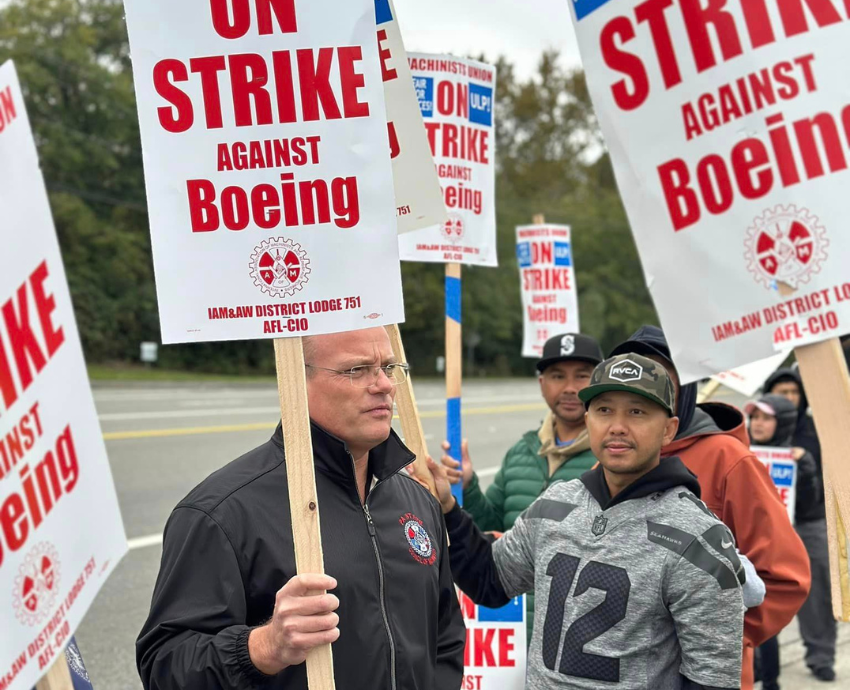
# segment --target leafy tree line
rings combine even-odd
[[[0,12],[0,63],[12,58],[17,66],[37,142],[87,359],[97,363],[137,361],[140,341],[159,339],[159,331],[138,122],[122,0],[14,0]],[[464,271],[464,332],[470,346],[467,374],[518,374],[533,371],[533,361],[521,359],[522,318],[515,251],[515,225],[530,223],[534,213],[572,226],[582,330],[598,337],[607,349],[629,334],[637,325],[657,319],[644,282],[627,221],[602,143],[582,72],[563,69],[554,53],[545,53],[533,78],[519,79],[507,58],[499,58],[496,109],[498,268],[469,268]],[[419,372],[431,373],[443,348],[443,266],[406,263],[402,267],[407,321],[402,328],[408,356]],[[161,367],[228,373],[271,372],[274,368],[271,344],[265,341],[167,346],[160,350]]]

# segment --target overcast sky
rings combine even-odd
[[[577,67],[580,63],[577,43],[572,26],[568,3],[572,0],[394,0],[407,50],[411,52],[443,52],[461,56],[483,53],[492,61],[501,53],[517,66],[519,76],[528,76],[534,69],[543,50],[553,48],[560,51],[565,64]]]

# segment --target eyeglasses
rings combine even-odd
[[[406,381],[410,365],[405,363],[394,363],[382,366],[370,365],[355,366],[348,370],[338,370],[306,364],[307,368],[316,369],[348,376],[352,386],[359,388],[368,388],[376,384],[379,378],[379,372],[383,372],[393,386],[398,386]]]

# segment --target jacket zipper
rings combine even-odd
[[[376,529],[366,501],[364,500],[362,507],[372,543],[378,569],[381,612],[390,647],[391,663],[391,690],[396,690],[396,658],[395,645],[388,618],[386,607],[385,584],[383,567],[377,541]],[[382,481],[378,481],[371,490],[367,486],[366,497],[367,499]],[[356,478],[356,470],[353,457],[349,451],[349,457],[352,463],[352,469]],[[359,503],[359,495],[357,499]]]
[[[381,606],[381,611],[389,642],[391,658],[391,686],[392,690],[396,690],[396,657],[394,641],[389,623],[386,607],[384,573],[377,542],[376,531],[372,517],[369,510],[368,505],[364,502],[363,510],[366,517],[368,529],[371,537],[374,551],[378,568],[379,580],[379,587]]]

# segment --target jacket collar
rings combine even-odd
[[[315,469],[341,484],[351,483],[355,481],[353,461],[345,442],[325,430],[311,420],[311,434]],[[403,443],[392,428],[389,437],[382,443],[369,452],[369,471],[379,482],[390,477],[415,460],[415,456]],[[279,422],[271,440],[279,447],[284,450],[282,427]]]
[[[588,434],[585,429],[569,446],[558,446],[556,442],[556,424],[554,414],[550,411],[538,431],[538,437],[541,443],[538,455],[552,459],[556,463],[561,464],[566,460],[589,449],[590,443]]]
[[[697,478],[685,466],[678,457],[662,458],[659,465],[627,487],[612,499],[603,471],[601,464],[582,475],[581,481],[604,511],[620,503],[627,501],[641,498],[679,486],[685,487],[699,498],[701,494]]]

